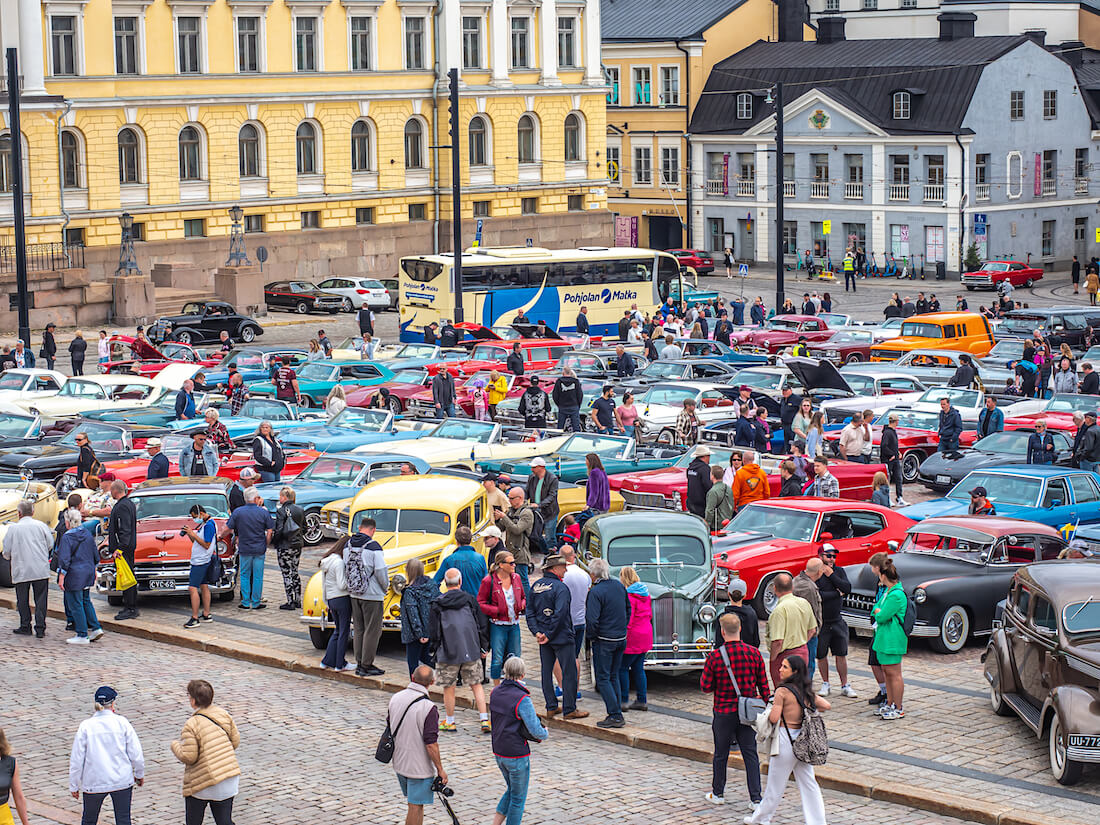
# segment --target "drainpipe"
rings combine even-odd
[[[965,257],[964,240],[966,236],[965,213],[964,215],[965,206],[968,201],[967,192],[967,164],[965,150],[957,131],[954,136],[956,142],[960,149],[961,157],[961,171],[960,175],[961,187],[959,214],[960,223],[959,232],[959,269],[961,274],[964,270],[963,262]]]
[[[693,180],[692,173],[692,151],[690,131],[691,101],[690,56],[688,51],[681,46],[678,39],[674,44],[685,55],[685,90],[686,96],[684,137],[686,145],[686,164],[685,168],[686,186],[686,204],[685,208],[686,216],[686,248],[693,248],[693,228],[692,195]]]
[[[439,20],[443,10],[443,0],[437,0],[433,17],[433,54],[434,58],[432,102],[432,183],[434,204],[433,209],[433,254],[439,254],[440,247],[439,232],[440,221],[439,216],[441,199],[439,185],[439,142],[438,115],[439,105],[438,94],[441,67],[440,56]]]
[[[65,210],[64,201],[64,188],[63,184],[64,176],[64,167],[63,155],[61,146],[62,126],[63,121],[71,110],[73,104],[71,100],[65,100],[65,108],[56,121],[59,180],[59,209],[64,219],[61,229],[62,241],[62,246],[66,259],[67,267],[71,268],[72,262],[65,239],[65,233],[71,219],[69,213]]]

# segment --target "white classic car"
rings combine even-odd
[[[638,442],[655,439],[660,443],[675,444],[675,424],[686,400],[695,400],[695,411],[702,424],[733,418],[734,401],[738,398],[739,386],[707,382],[679,382],[675,383],[658,383],[651,386],[635,402],[639,410],[636,426]]]
[[[87,411],[145,407],[166,401],[169,395],[179,390],[185,380],[202,370],[201,366],[181,363],[170,365],[151,379],[125,374],[110,374],[90,375],[68,378],[57,394],[46,398],[16,400],[18,405],[48,422],[64,418],[78,417]]]
[[[569,438],[568,434],[547,438],[535,438],[534,431],[504,426],[498,423],[461,418],[445,419],[428,437],[400,441],[398,452],[420,458],[434,467],[445,467],[473,469],[478,461],[521,459],[553,453]],[[391,453],[395,451],[394,441],[387,441],[363,445],[352,450],[356,454],[374,454]]]
[[[57,491],[53,486],[45,482],[24,480],[10,476],[0,481],[0,545],[9,525],[18,520],[17,506],[19,501],[25,498],[34,501],[33,517],[42,522],[52,529],[56,526],[59,510]],[[13,587],[10,561],[0,556],[0,587]]]
[[[22,369],[16,368],[3,371],[0,375],[0,400],[14,402],[48,397],[57,394],[68,378],[58,371],[32,368]]]

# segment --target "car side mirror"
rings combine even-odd
[[[1055,499],[1048,505],[1047,509],[1051,509],[1062,506],[1063,502],[1059,499]]]
[[[824,532],[819,535],[819,540],[823,542],[832,540],[834,537],[832,533],[828,532]]]

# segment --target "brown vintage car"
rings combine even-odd
[[[1015,713],[1040,737],[1047,735],[1050,766],[1054,776],[1062,785],[1071,785],[1080,780],[1085,763],[1100,763],[1100,598],[1100,562],[1087,560],[1061,560],[1028,565],[1015,573],[1004,610],[1001,625],[995,629],[983,657],[994,713],[1005,716]]]

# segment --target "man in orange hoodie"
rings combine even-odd
[[[745,450],[743,454],[743,461],[742,466],[735,474],[733,481],[732,490],[735,506],[737,510],[752,502],[767,499],[770,495],[768,476],[758,464],[759,457],[755,451]]]

